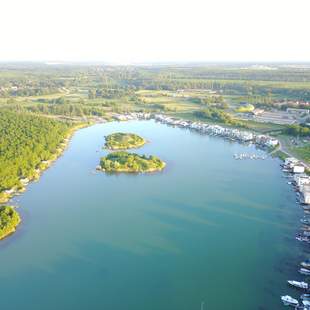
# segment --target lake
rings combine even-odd
[[[29,185],[26,192],[14,198],[11,203],[18,206],[23,221],[16,233],[0,243],[0,275],[1,309],[46,310],[90,309],[95,310],[155,310],[168,309],[172,310],[283,309],[279,295],[288,294],[298,298],[299,292],[287,287],[286,280],[291,279],[302,280],[297,271],[299,262],[305,258],[304,247],[294,240],[302,210],[297,207],[295,193],[283,176],[278,159],[256,160],[234,160],[233,154],[242,152],[261,154],[254,146],[247,146],[214,137],[204,136],[186,129],[173,128],[151,121],[117,122],[99,124],[77,131],[64,154],[43,174],[39,181]],[[131,132],[141,135],[150,142],[134,152],[157,155],[167,163],[165,171],[149,174],[108,174],[94,171],[99,159],[108,152],[102,149],[105,135],[118,131]]]

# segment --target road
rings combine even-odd
[[[290,157],[294,157],[298,159],[301,163],[303,163],[304,166],[308,168],[306,169],[310,169],[310,165],[305,161],[299,158],[294,154],[291,153],[286,147],[284,143],[282,143],[279,139],[279,147],[272,152],[272,153],[276,151],[280,151],[284,153],[288,156]]]

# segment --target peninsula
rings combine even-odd
[[[9,206],[0,206],[0,239],[2,239],[14,232],[21,221],[19,214],[17,213],[13,207]]]
[[[136,173],[141,172],[150,172],[159,171],[163,169],[166,164],[156,156],[151,156],[147,157],[146,155],[141,155],[133,153],[124,152],[123,150],[118,152],[111,153],[106,156],[101,158],[100,163],[100,170],[111,172],[132,172]]]
[[[105,137],[106,141],[105,146],[107,149],[114,150],[122,150],[132,148],[137,148],[143,146],[146,142],[143,138],[135,134],[131,133],[125,133],[117,132],[119,133],[114,133],[109,135]]]

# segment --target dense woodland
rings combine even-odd
[[[100,163],[101,168],[105,171],[110,172],[151,172],[161,170],[165,167],[165,163],[155,156],[151,156],[147,157],[146,155],[142,155],[120,151],[111,153],[106,156],[101,158]]]
[[[135,134],[131,133],[125,133],[117,132],[119,133],[114,133],[105,137],[106,141],[105,143],[105,147],[112,150],[122,150],[132,148],[137,148],[143,146],[146,142],[143,138]]]
[[[299,136],[303,137],[310,136],[310,129],[309,127],[296,124],[291,125],[287,126],[286,131],[287,134],[295,137]]]
[[[55,153],[60,144],[64,139],[70,126],[68,123],[57,121],[44,117],[23,113],[16,113],[0,110],[0,192],[13,187],[21,187],[20,179],[25,178],[31,178],[36,174],[35,169],[39,168],[43,161],[50,159],[51,155]]]
[[[17,227],[21,220],[19,215],[15,210],[15,209],[9,206],[0,206],[0,239],[1,239],[14,232],[16,227]]]
[[[231,125],[239,127],[247,127],[244,123],[239,121],[235,119],[229,114],[217,108],[211,107],[198,111],[196,111],[195,114],[199,118],[211,121],[214,121],[228,125]]]

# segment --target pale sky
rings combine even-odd
[[[172,62],[230,61],[310,61],[310,0],[168,0],[14,0],[0,0],[0,61],[24,61],[101,61],[117,63],[150,62]]]

